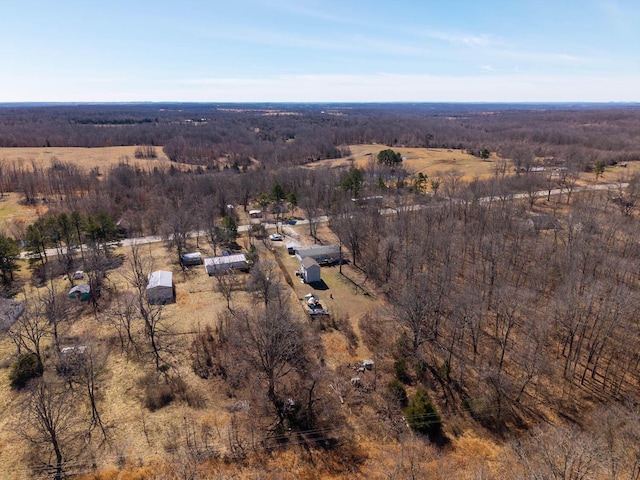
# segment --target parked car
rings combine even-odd
[[[273,234],[269,235],[269,239],[272,241],[281,241],[283,240],[283,236],[280,234],[274,233],[276,234]]]

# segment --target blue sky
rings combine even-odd
[[[640,102],[640,3],[636,0],[488,0],[484,1],[386,0],[209,0],[103,0],[4,0],[0,5],[0,102],[45,101],[185,101],[243,102],[250,101],[356,102],[369,101],[496,102],[572,102]]]

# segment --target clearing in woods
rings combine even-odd
[[[31,206],[23,205],[21,202],[22,197],[19,193],[13,192],[3,194],[0,198],[0,233],[4,233],[14,237],[20,237],[19,233],[27,226],[31,224],[47,211],[47,205]]]
[[[16,164],[31,169],[33,163],[41,168],[47,168],[53,159],[74,164],[88,171],[96,167],[105,171],[111,166],[125,161],[142,165],[167,165],[182,166],[183,164],[171,162],[164,152],[161,146],[155,148],[157,159],[135,159],[135,152],[137,146],[117,146],[115,147],[98,147],[94,148],[76,147],[6,147],[0,148],[0,165],[7,167]]]
[[[469,181],[477,177],[486,178],[494,175],[496,161],[502,160],[493,153],[488,160],[484,160],[459,150],[436,148],[414,148],[392,147],[391,149],[401,154],[403,158],[403,167],[414,174],[423,173],[429,177],[438,176],[448,170],[457,169],[463,174],[464,180]],[[362,145],[350,145],[351,155],[347,158],[324,160],[307,164],[310,169],[322,166],[332,168],[347,166],[353,161],[355,166],[359,168],[366,168],[371,161],[376,162],[378,152],[390,148],[384,145],[376,144],[366,144]]]

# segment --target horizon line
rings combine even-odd
[[[162,100],[118,101],[98,101],[85,100],[81,101],[22,101],[6,102],[0,101],[0,107],[31,106],[64,106],[87,105],[160,105],[165,104],[198,105],[211,105],[215,104],[228,105],[630,105],[640,105],[640,101],[518,101],[428,101],[394,100],[386,101],[271,101],[267,100],[261,101],[196,101]]]

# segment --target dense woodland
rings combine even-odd
[[[13,147],[151,145],[162,146],[171,160],[215,167],[223,157],[241,166],[255,159],[270,167],[302,164],[313,160],[340,157],[345,144],[379,143],[385,145],[423,146],[465,149],[479,154],[485,148],[525,164],[534,157],[559,156],[587,165],[602,161],[607,164],[640,158],[636,136],[639,126],[638,106],[617,107],[612,105],[572,105],[444,104],[310,104],[275,105],[153,104],[0,107],[0,147]]]
[[[125,260],[112,254],[113,242],[124,236],[161,235],[178,260],[187,247],[189,231],[202,231],[214,251],[237,241],[235,205],[246,210],[258,204],[273,220],[293,211],[312,220],[326,214],[330,228],[344,249],[346,264],[382,302],[376,313],[323,326],[343,333],[352,344],[364,343],[379,366],[379,382],[349,383],[353,371],[324,368],[321,333],[291,307],[286,283],[277,278],[278,264],[257,252],[256,262],[242,287],[255,299],[251,309],[232,299],[237,276],[221,276],[215,285],[227,300],[227,309],[206,332],[181,340],[191,348],[194,374],[226,388],[234,406],[227,453],[212,450],[200,430],[188,424],[167,459],[166,478],[223,478],[215,461],[244,462],[255,453],[296,447],[325,452],[316,457],[317,478],[423,478],[438,469],[440,478],[462,478],[444,468],[447,444],[470,428],[504,446],[503,457],[490,468],[464,473],[470,478],[576,478],[640,479],[640,247],[638,235],[639,179],[630,175],[603,191],[577,191],[578,177],[600,165],[640,160],[640,110],[636,107],[589,106],[411,105],[142,105],[4,107],[0,109],[0,146],[78,146],[139,145],[162,147],[170,158],[193,168],[142,166],[124,160],[107,171],[90,171],[55,160],[47,167],[26,164],[2,165],[0,192],[18,192],[26,205],[46,203],[49,213],[33,225],[14,225],[1,235],[8,247],[0,252],[9,263],[2,270],[7,296],[21,289],[11,277],[18,241],[35,254],[31,262],[34,280],[49,293],[29,303],[20,321],[8,332],[16,346],[14,359],[39,379],[13,386],[30,406],[25,412],[39,436],[28,439],[53,453],[42,461],[60,479],[66,462],[90,463],[70,437],[85,428],[96,438],[92,456],[108,450],[110,430],[101,423],[99,387],[107,356],[123,356],[147,371],[144,407],[155,411],[176,400],[203,409],[178,373],[176,347],[166,339],[161,307],[149,305],[143,294],[149,267],[141,250],[132,249]],[[447,171],[428,188],[394,162],[366,168],[301,168],[311,160],[349,156],[348,145],[377,142],[382,145],[460,148],[481,156],[487,149],[512,160],[491,178],[463,183],[459,171]],[[58,328],[78,313],[51,290],[53,275],[69,274],[80,266],[91,274],[94,316],[111,326],[117,347],[107,353],[97,347],[71,361],[60,355]],[[357,439],[364,438],[407,446],[405,454],[373,468]],[[125,262],[130,291],[124,300],[99,293],[110,271]],[[555,177],[538,175],[527,170],[543,157],[559,159],[564,170]],[[75,395],[88,411],[84,426],[73,420],[67,397]],[[61,419],[59,440],[52,437],[46,407]],[[249,416],[242,401],[260,406],[260,415]],[[309,222],[308,235],[318,238],[318,221]],[[46,248],[57,248],[59,255],[47,259]],[[534,197],[537,190],[549,191],[549,197]],[[562,187],[564,193],[551,196],[551,189]]]

